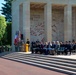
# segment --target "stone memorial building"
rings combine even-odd
[[[25,43],[28,38],[30,41],[34,41],[38,40],[43,42],[44,41],[70,41],[74,39],[75,41],[76,39],[76,0],[13,0],[12,5],[12,46],[13,44],[15,33],[16,31],[20,31],[23,35]]]

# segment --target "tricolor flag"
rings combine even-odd
[[[14,45],[16,45],[20,42],[21,38],[19,30],[18,32],[17,30],[15,36],[14,41]]]

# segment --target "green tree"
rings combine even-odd
[[[7,32],[5,36],[7,35],[7,44],[11,45],[11,34],[12,28],[11,27],[12,23],[10,22],[7,23],[6,32]]]
[[[5,45],[11,45],[11,30],[12,28],[11,27],[12,23],[11,22],[7,22],[7,24],[6,28],[5,33],[2,39],[2,44]]]
[[[6,17],[0,16],[0,42],[1,44],[1,39],[2,39],[4,34],[5,34],[6,27],[6,23],[5,18]]]
[[[11,17],[12,19],[11,11],[12,5],[12,1],[14,0],[3,0],[6,2],[1,4],[3,5],[1,12],[2,10],[2,14],[5,16],[6,20],[6,21],[11,22],[12,21]]]

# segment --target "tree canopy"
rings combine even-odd
[[[5,33],[2,39],[1,40],[3,45],[11,45],[11,31],[12,31],[11,27],[12,23],[11,22],[7,22],[6,25],[7,25],[5,31]]]
[[[6,20],[6,21],[11,22],[12,21],[11,17],[12,18],[11,12],[12,2],[14,0],[3,0],[6,2],[1,4],[3,5],[1,12],[2,10],[2,14],[5,16]]]
[[[6,23],[5,18],[4,16],[0,16],[0,41],[2,39],[5,32],[6,27]]]

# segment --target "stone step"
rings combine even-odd
[[[68,66],[76,68],[76,65],[71,63],[68,64],[67,62],[63,62],[63,63],[59,61],[49,60],[51,59],[47,60],[49,59],[38,58],[38,60],[36,57],[34,58],[22,56],[17,56],[19,57],[14,57],[12,58],[21,59],[27,59],[40,61],[51,63],[57,64],[65,66]],[[59,59],[62,60],[64,59]],[[68,61],[68,60],[67,59],[67,61]]]
[[[46,68],[50,70],[51,68],[51,70],[55,70],[60,72],[64,72],[68,74],[74,75],[75,74],[76,75],[76,60],[74,59],[75,60],[71,59],[73,60],[70,59],[57,57],[55,56],[48,55],[34,54],[23,54],[18,52],[14,52],[6,55],[0,56],[3,58],[11,60],[20,62],[29,64],[41,67]]]
[[[27,57],[28,55],[31,56],[31,55],[36,56],[40,56],[38,55],[43,56],[50,57],[51,56],[56,58],[63,59],[60,57],[55,57],[59,55],[49,55],[37,54],[27,54],[24,52],[12,52],[14,53],[10,53],[3,56],[6,56],[11,55],[9,56],[13,55],[17,56],[18,55],[25,55],[25,53]],[[65,59],[70,60],[69,58],[62,58]],[[71,59],[71,60],[75,60],[76,62],[76,59]]]
[[[1,56],[0,57],[5,56],[13,56],[24,55],[22,53],[16,52],[7,53],[7,55],[5,52],[0,54]],[[3,54],[3,55],[2,56],[2,54]]]
[[[47,65],[47,64],[50,66],[52,64],[53,66],[61,67],[61,68],[66,68],[71,70],[73,69],[74,70],[76,71],[76,66],[73,65],[72,63],[71,66],[70,65],[68,65],[68,63],[65,63],[65,65],[62,64],[61,62],[57,62],[55,63],[54,61],[50,61],[48,60],[48,61],[46,61],[42,59],[41,61],[40,59],[36,59],[36,58],[20,58],[20,57],[15,57],[13,59],[26,60],[26,61],[31,61],[31,62],[34,62],[35,61],[37,63],[37,62],[39,63],[39,62],[42,62],[41,65],[42,63]],[[6,58],[10,59],[7,56]],[[72,66],[72,69],[71,69]],[[64,62],[63,62],[64,63]],[[66,65],[66,66],[65,66]]]
[[[7,57],[11,57],[9,58],[16,57],[20,57],[20,58],[24,57],[31,58],[29,57],[33,58],[42,59],[53,61],[64,62],[70,64],[75,64],[76,66],[76,60],[71,59],[73,60],[69,59],[65,58],[67,59],[62,58],[60,58],[53,56],[49,55],[51,56],[41,55],[37,55],[33,54],[35,55],[29,54],[31,55],[22,54],[18,54],[18,52],[15,56],[15,54],[9,55],[7,55]],[[6,56],[2,56],[5,57],[6,57]]]
[[[18,52],[14,52],[6,55],[4,56],[13,56],[11,55],[16,56],[20,55],[18,56],[22,55],[20,56],[24,55],[29,56],[34,55],[31,57],[35,57],[33,56],[38,57],[39,56],[44,57],[45,56],[49,58],[51,57],[52,58],[63,59],[61,58],[63,57],[55,57],[58,55],[49,55],[37,54],[27,54]],[[76,59],[63,58],[64,59],[67,60],[71,60],[76,61]],[[66,57],[67,57],[67,56],[66,55]]]
[[[41,67],[46,68],[50,70],[54,70],[65,73],[73,75],[75,74],[76,75],[76,68],[64,66],[56,64],[45,62],[47,63],[40,61],[35,60],[37,61],[33,60],[27,59],[18,58],[20,59],[16,58],[11,58],[5,57],[8,59],[20,62],[29,64]]]

